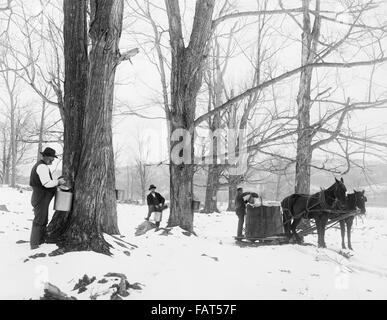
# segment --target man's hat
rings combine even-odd
[[[156,185],[155,187],[152,183],[149,188],[149,190],[154,189],[156,189]]]
[[[49,147],[45,148],[43,152],[41,152],[42,155],[47,157],[51,157],[58,158],[56,155],[56,151],[53,149]]]

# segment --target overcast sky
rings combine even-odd
[[[152,31],[145,21],[137,20],[127,14],[125,18],[125,28],[122,35],[121,44],[122,51],[136,47],[140,47],[140,53],[132,59],[133,64],[126,62],[120,65],[117,71],[115,93],[117,105],[123,103],[149,117],[165,117],[160,103],[161,99],[160,79],[155,65],[150,62],[148,56],[154,54],[153,45],[143,34]],[[114,144],[119,153],[119,164],[124,165],[133,160],[133,151],[136,147],[135,138],[138,134],[151,137],[150,145],[152,150],[149,162],[165,161],[166,153],[166,123],[163,119],[148,120],[133,116],[116,116],[114,120]],[[271,27],[270,35],[265,44],[268,50],[276,52],[273,59],[276,66],[275,75],[300,66],[300,47],[301,30],[289,16],[273,16],[268,23]],[[239,18],[239,26],[247,24],[234,40],[235,53],[229,64],[226,75],[226,86],[234,89],[236,93],[241,92],[251,78],[252,68],[249,59],[255,50],[254,41],[256,37],[257,18]],[[332,86],[334,98],[343,101],[350,97],[352,101],[363,101],[367,99],[371,67],[363,67],[344,70],[317,70],[313,78],[321,80],[320,91]],[[354,129],[363,130],[377,127],[382,133],[387,134],[386,123],[387,110],[374,110],[354,114],[350,121]],[[299,76],[295,76],[276,85],[276,92],[279,104],[286,108],[295,108]],[[377,66],[373,81],[374,97],[379,97],[387,92],[385,77],[387,70],[387,64]],[[341,61],[342,57],[356,61],[366,59],[364,52],[357,50],[360,48],[346,46],[338,55],[333,55],[330,61]],[[322,36],[331,39],[338,39],[348,28],[322,20]],[[183,14],[185,35],[187,40],[190,33],[194,5],[194,1],[180,1]],[[40,102],[36,95],[24,84],[23,89],[23,101],[34,106],[38,110]],[[257,6],[257,0],[236,1],[234,11],[254,10]],[[165,11],[153,8],[152,15],[164,30],[168,30]],[[387,18],[386,3],[374,16],[368,17],[370,25]],[[321,10],[340,10],[340,2],[323,0]],[[38,13],[40,9],[39,0],[24,2],[31,14]],[[237,21],[233,19],[220,25],[217,31],[226,33]],[[301,6],[301,0],[288,0],[283,2],[288,9]],[[53,17],[60,19],[61,12],[47,7]],[[164,32],[163,43],[168,47],[168,33]],[[165,7],[164,0],[154,1],[161,8]],[[345,22],[348,17],[344,14],[338,18]],[[317,115],[318,108],[314,108],[313,114]],[[386,41],[382,40],[382,44],[386,50]],[[61,1],[57,0],[58,7],[61,8]],[[51,116],[56,118],[55,110]],[[269,1],[274,5],[278,1]]]

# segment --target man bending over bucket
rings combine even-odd
[[[147,218],[146,216],[145,220],[149,220],[150,216],[154,213],[154,218],[156,222],[156,226],[157,230],[159,228],[162,216],[162,210],[166,209],[165,201],[164,197],[161,196],[161,194],[156,192],[156,188],[157,187],[152,184],[149,188],[150,192],[147,197],[148,213]]]
[[[48,147],[41,153],[42,157],[32,168],[30,178],[30,185],[33,191],[32,193],[31,202],[35,215],[31,231],[30,242],[31,249],[35,249],[39,247],[40,244],[44,243],[46,234],[46,228],[48,221],[48,213],[49,205],[55,193],[56,186],[65,184],[65,180],[61,178],[57,180],[53,179],[51,172],[48,166],[52,164],[55,158],[57,158],[54,149]]]
[[[251,196],[254,197],[258,197],[258,194],[250,192],[243,192],[243,188],[239,187],[237,190],[237,193],[235,201],[236,214],[238,218],[237,237],[240,238],[244,235],[242,235],[243,229],[244,221],[246,213],[246,204],[249,200]]]

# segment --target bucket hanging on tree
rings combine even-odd
[[[62,211],[66,212],[71,211],[73,194],[70,188],[65,186],[59,186],[56,191],[54,205],[54,210],[58,211]]]

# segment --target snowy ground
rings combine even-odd
[[[124,241],[137,245],[127,256],[121,246],[115,246],[113,257],[90,252],[75,252],[53,257],[29,258],[32,254],[52,252],[57,246],[46,244],[34,251],[30,250],[29,243],[15,243],[20,240],[28,241],[33,216],[30,204],[30,192],[20,192],[0,186],[0,204],[6,205],[10,212],[0,211],[0,299],[37,299],[42,295],[44,283],[48,281],[70,295],[87,300],[89,293],[78,295],[72,289],[82,275],[101,277],[108,272],[124,273],[130,283],[140,282],[143,286],[143,290],[132,290],[126,299],[338,299],[387,299],[387,208],[367,208],[367,215],[363,220],[357,219],[353,229],[353,240],[354,254],[349,260],[337,253],[340,249],[340,230],[328,229],[326,240],[329,249],[318,249],[314,246],[284,245],[280,246],[240,247],[235,244],[233,237],[236,231],[236,215],[231,212],[209,215],[195,214],[195,227],[198,237],[184,235],[179,228],[172,229],[172,235],[166,236],[152,230],[140,237],[134,236],[135,228],[144,220],[147,210],[144,206],[118,205],[119,227]],[[315,245],[317,240],[314,234],[304,240]],[[167,214],[164,214],[162,226],[167,222]],[[114,243],[112,238],[107,237],[108,241]]]

